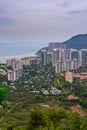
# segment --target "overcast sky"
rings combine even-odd
[[[39,42],[62,41],[66,40],[73,36],[78,34],[82,34],[87,33],[87,0],[0,0],[0,42],[13,42],[11,41],[18,42]]]

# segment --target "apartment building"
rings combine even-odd
[[[52,58],[52,65],[55,66],[55,72],[58,73],[62,72],[63,71],[75,70],[79,68],[79,67],[83,67],[87,66],[87,49],[84,49],[78,50],[70,48],[71,49],[56,48],[53,49]]]
[[[6,61],[7,68],[8,68],[7,72],[7,76],[9,81],[15,81],[19,79],[22,75],[22,64],[20,59],[10,59]]]

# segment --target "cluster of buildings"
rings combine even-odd
[[[9,81],[15,81],[19,79],[22,75],[23,69],[23,65],[28,66],[26,65],[30,65],[34,60],[36,63],[37,56],[33,56],[31,57],[27,57],[20,59],[15,58],[9,59],[6,61],[7,69],[7,76]]]
[[[76,50],[76,49],[71,48],[67,48],[66,45],[65,45],[61,43],[49,43],[48,47],[48,51],[47,49],[42,49],[39,54],[38,56],[40,60],[40,62],[38,62],[42,65],[44,65],[48,64],[48,63],[50,59],[50,63],[53,64],[51,65],[55,67],[55,73],[59,73],[65,71],[73,70],[77,70],[79,67],[83,67],[87,66],[87,49]]]
[[[54,44],[52,43],[50,43],[48,48],[48,52],[49,50],[52,54],[52,66],[55,66],[55,72],[58,73],[62,72],[63,71],[75,70],[79,68],[80,67],[85,67],[87,64],[87,49],[85,49],[77,50],[72,48],[68,49],[65,47],[67,46],[60,43],[56,43],[54,47]]]
[[[67,46],[61,43],[49,43],[48,48],[44,48],[39,51],[40,52],[35,55],[37,56],[23,58],[19,60],[20,59],[13,59],[7,60],[6,65],[7,63],[8,71],[8,80],[14,81],[20,78],[18,77],[21,77],[22,73],[22,66],[25,65],[29,65],[33,62],[34,62],[43,66],[47,65],[49,63],[53,66],[55,67],[55,73],[59,73],[65,71],[75,70],[79,68],[79,67],[83,67],[87,66],[87,49],[85,49],[77,50],[72,48],[68,49],[65,47]]]

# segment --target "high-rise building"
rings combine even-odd
[[[70,69],[68,70],[75,70],[79,68],[78,65],[78,60],[74,59],[75,60],[70,61]]]
[[[66,62],[65,61],[63,62],[57,62],[55,65],[55,73],[59,73],[65,71],[66,71]]]
[[[10,59],[6,61],[7,66],[8,70],[7,72],[8,80],[13,81],[17,80],[18,79],[22,76],[22,65],[21,60],[17,59]]]
[[[79,51],[75,49],[70,49],[70,69],[68,70],[75,70],[79,68]]]
[[[59,62],[55,63],[55,73],[59,73],[62,72],[62,62]]]
[[[56,48],[61,48],[66,49],[66,45],[65,45],[61,43],[55,42],[51,42],[53,43],[49,43],[48,47],[48,51],[51,52],[53,52],[53,49]]]
[[[45,49],[41,50],[40,57],[40,61],[41,65],[44,65],[44,67],[47,63],[47,51],[48,50]]]
[[[61,62],[61,49],[59,48],[55,48],[54,50],[53,48],[52,59],[52,64],[54,67],[57,62]]]
[[[61,48],[54,48],[52,54],[52,64],[54,67],[57,62],[61,62],[65,61],[65,49]]]
[[[48,50],[50,52],[52,52],[52,64],[55,68],[55,72],[58,73],[62,72],[63,71],[75,70],[79,68],[80,66],[84,67],[87,66],[87,49],[85,49],[77,50],[72,48],[68,49],[66,49],[66,46],[64,44],[60,43],[49,43]]]
[[[79,68],[79,51],[75,49],[68,49],[58,48],[54,48],[52,56],[52,65],[56,67],[55,71],[56,69],[56,73],[59,72],[57,73],[64,71],[75,70]]]
[[[87,49],[81,49],[80,52],[80,66],[84,67],[87,66]]]
[[[65,64],[66,66],[66,71],[69,71],[70,69],[70,60],[66,60]]]
[[[73,48],[69,49],[66,49],[65,52],[65,59],[68,60],[72,60],[70,61],[77,59],[78,61],[79,55],[79,51],[75,49],[71,49]]]
[[[65,60],[68,61],[70,60],[70,49],[65,49]]]
[[[79,56],[79,51],[75,49],[70,49],[71,53],[71,60],[76,60],[74,59],[78,60]]]

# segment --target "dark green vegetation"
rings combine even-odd
[[[74,79],[72,83],[66,82],[65,79],[65,75],[64,73],[56,74],[54,72],[54,68],[48,65],[49,66],[41,66],[34,64],[29,65],[31,66],[24,66],[23,70],[23,76],[17,81],[13,83],[9,82],[8,92],[5,95],[2,101],[4,103],[6,103],[6,105],[11,106],[7,109],[6,107],[0,109],[0,126],[1,130],[87,130],[87,119],[86,121],[87,113],[87,88],[85,85],[87,81],[87,80],[84,80]],[[78,98],[76,99],[68,100],[67,96],[71,95],[69,94],[74,95]],[[73,106],[80,106],[80,109],[77,108],[78,115],[76,112],[72,112],[72,110]],[[86,68],[81,68],[76,72],[80,72],[84,70],[86,71]],[[1,87],[2,89],[2,85],[1,83]],[[3,88],[4,90],[4,85]],[[79,116],[81,115],[82,117]]]
[[[0,126],[1,130],[87,130],[87,119],[85,118],[81,118],[76,112],[66,111],[62,108],[56,109],[51,108],[47,109],[37,108],[36,109],[32,109],[27,112],[28,113],[24,112],[26,113],[20,112],[16,112],[15,114],[11,112],[10,113],[10,117],[8,113],[5,113],[4,118],[0,119]],[[13,119],[13,123],[12,121]]]
[[[67,112],[65,111],[61,108],[57,109],[50,109],[46,110],[48,109],[35,110],[31,110],[29,114],[28,125],[28,129],[31,130],[76,130],[74,129],[80,130],[84,130],[82,129],[86,130],[87,129],[87,125],[86,121],[87,121],[86,119],[81,119],[79,115],[77,113],[73,112]]]
[[[2,104],[2,103],[6,97],[6,96],[8,89],[5,87],[0,87],[0,104]]]

